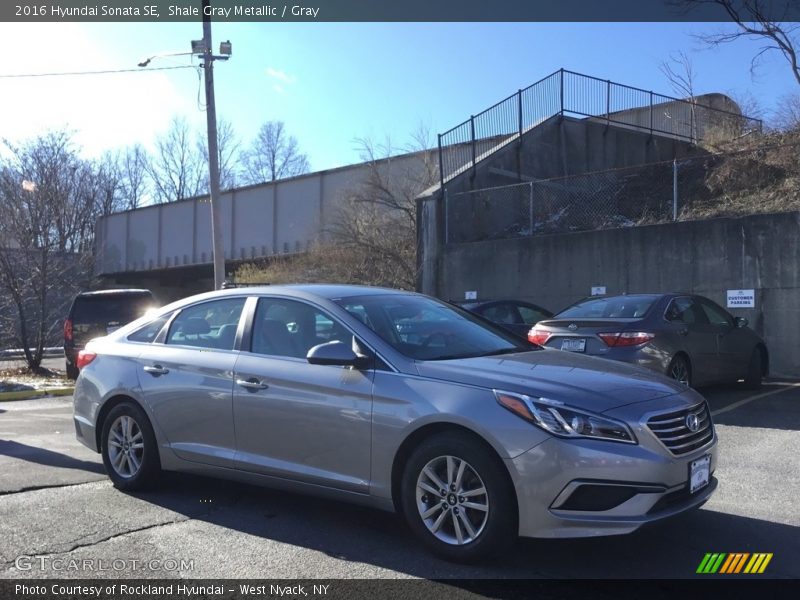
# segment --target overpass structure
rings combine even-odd
[[[243,262],[301,253],[317,240],[325,240],[339,217],[347,196],[362,185],[373,169],[380,169],[385,177],[398,180],[419,176],[431,161],[438,163],[440,181],[422,195],[419,206],[422,288],[435,293],[436,265],[444,236],[443,199],[444,195],[494,186],[627,166],[694,153],[697,140],[721,130],[728,136],[740,135],[761,124],[744,116],[732,100],[718,93],[682,100],[567,71],[562,69],[474,116],[439,137],[438,148],[226,191],[219,200],[227,271]],[[213,288],[210,207],[207,197],[197,197],[108,215],[97,221],[94,271],[109,285],[133,285],[151,288],[164,301]],[[495,220],[503,215],[475,216]]]

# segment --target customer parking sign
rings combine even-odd
[[[755,297],[753,288],[748,290],[727,290],[727,308],[755,308]]]

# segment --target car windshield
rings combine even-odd
[[[342,298],[333,300],[354,317],[364,323],[389,344],[407,357],[418,360],[441,360],[484,356],[529,351],[535,348],[506,334],[467,312],[447,304],[422,296],[394,294]]]
[[[644,318],[658,297],[649,295],[629,295],[627,296],[601,297],[588,299],[577,303],[558,314],[555,318]]]

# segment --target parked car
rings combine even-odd
[[[763,377],[768,374],[769,358],[766,344],[748,325],[747,319],[733,316],[717,304],[705,297],[689,294],[671,293],[667,294],[637,294],[588,298],[569,307],[551,319],[540,322],[529,333],[529,341],[544,346],[636,364],[667,375],[688,386],[743,380],[748,387],[759,387]]]
[[[101,454],[109,477],[119,490],[138,490],[154,484],[161,471],[189,471],[336,498],[402,513],[415,534],[434,552],[450,560],[474,560],[508,548],[517,535],[559,538],[621,534],[703,504],[716,488],[717,439],[704,397],[671,379],[627,365],[574,354],[542,350],[454,306],[426,296],[394,290],[342,285],[300,285],[222,290],[184,299],[88,344],[78,357],[81,368],[74,395],[74,423],[79,441]]]
[[[66,361],[66,375],[73,380],[78,377],[77,355],[86,343],[93,338],[107,335],[122,326],[140,317],[155,306],[155,300],[149,289],[115,289],[80,293],[74,299],[64,324],[64,350]]]
[[[533,325],[542,320],[551,318],[554,314],[545,308],[525,301],[509,299],[500,299],[498,300],[470,301],[460,301],[454,303],[465,309],[480,315],[516,335],[525,338]]]

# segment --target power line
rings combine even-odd
[[[97,75],[135,72],[138,73],[167,70],[195,68],[195,65],[182,65],[180,66],[158,67],[122,69],[110,70],[89,71],[67,72],[38,73],[30,74],[0,74],[0,78],[6,79],[13,78],[30,78],[43,77],[66,76]]]

